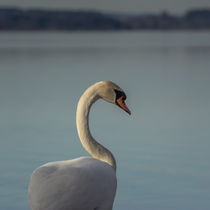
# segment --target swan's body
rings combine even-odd
[[[31,210],[112,210],[117,185],[116,174],[116,163],[114,157],[110,151],[98,143],[92,136],[89,130],[88,122],[88,118],[90,107],[97,99],[102,98],[108,102],[115,103],[129,113],[131,113],[124,103],[126,97],[123,91],[118,86],[111,82],[103,81],[95,84],[86,90],[79,100],[77,111],[77,128],[80,139],[83,146],[93,157],[83,157],[71,160],[52,162],[41,166],[34,171],[31,177],[29,188],[29,202]]]

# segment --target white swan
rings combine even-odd
[[[111,152],[96,141],[92,136],[89,130],[88,121],[89,111],[92,105],[97,99],[101,98],[120,107],[130,114],[130,111],[124,102],[127,97],[121,88],[112,82],[108,81],[101,81],[89,87],[80,98],[77,109],[76,120],[79,137],[83,146],[93,157],[81,157],[76,159],[63,161],[52,162],[41,166],[34,171],[31,177],[29,187],[29,202],[31,210],[112,210],[117,185],[116,176],[116,163],[114,157]]]

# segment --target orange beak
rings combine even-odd
[[[123,96],[121,97],[118,99],[117,98],[117,102],[116,100],[118,106],[128,113],[130,116],[131,114],[131,112],[125,103],[123,99]]]

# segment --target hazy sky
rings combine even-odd
[[[163,10],[167,10],[173,13],[182,13],[187,10],[191,8],[201,8],[210,7],[210,0],[0,0],[0,6],[18,6],[26,8],[29,7],[43,8],[76,9],[95,9],[105,11],[110,11],[110,12],[114,11],[134,13],[155,12],[159,12]]]

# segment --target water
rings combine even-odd
[[[127,103],[132,112],[131,117],[111,104],[100,101],[95,104],[91,113],[91,129],[94,137],[111,150],[117,159],[117,167],[118,187],[114,210],[140,209],[149,210],[195,210],[199,209],[206,210],[210,208],[210,155],[209,151],[210,139],[210,32],[139,32],[101,33],[0,33],[0,40],[0,165],[0,209],[13,210],[28,210],[27,197],[27,187],[30,175],[35,168],[44,163],[51,161],[69,159],[87,155],[80,144],[77,136],[75,124],[75,112],[78,99],[84,90],[90,85],[100,80],[112,80],[118,84],[124,89],[128,96]]]

